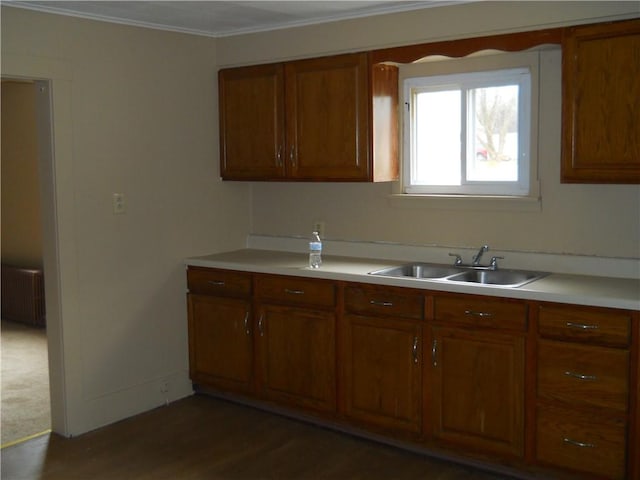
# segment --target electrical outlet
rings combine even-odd
[[[325,229],[325,223],[324,221],[316,220],[315,222],[314,220],[312,231],[314,231],[318,232],[319,236],[324,239]]]
[[[160,388],[160,392],[163,393],[168,393],[170,388],[169,382],[167,381],[165,381],[161,383]]]
[[[113,193],[112,198],[113,214],[125,214],[125,195],[122,193]]]

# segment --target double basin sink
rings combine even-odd
[[[549,273],[520,270],[492,269],[485,267],[461,266],[452,266],[423,263],[414,263],[391,267],[369,272],[371,275],[392,277],[409,278],[429,280],[441,280],[451,282],[470,283],[513,288],[517,288],[546,276]]]

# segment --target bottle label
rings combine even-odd
[[[309,249],[312,251],[321,251],[322,249],[322,243],[320,242],[310,242],[309,245]]]

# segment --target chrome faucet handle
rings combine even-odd
[[[493,256],[491,259],[490,264],[491,265],[489,265],[492,270],[497,270],[498,268],[498,259],[504,259],[504,257],[500,256]]]
[[[455,257],[454,266],[457,266],[462,265],[462,257],[458,254],[453,253],[449,253],[448,255],[454,257]]]

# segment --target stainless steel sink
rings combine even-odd
[[[464,267],[457,267],[437,264],[415,263],[391,267],[370,272],[371,275],[432,280],[439,280],[464,283],[469,283],[516,288],[544,277],[549,273],[519,270],[495,270],[484,268]]]
[[[460,272],[460,268],[451,267],[443,265],[431,264],[417,263],[415,264],[409,264],[387,268],[370,272],[371,275],[398,277],[403,277],[429,279],[435,279],[444,278]]]
[[[448,281],[472,283],[485,284],[516,288],[548,275],[546,273],[514,270],[469,270],[447,277]]]

